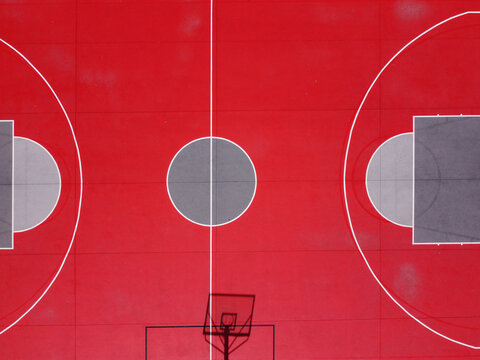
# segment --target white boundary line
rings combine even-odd
[[[383,67],[376,76],[366,92],[357,110],[351,127],[349,133],[344,160],[343,179],[343,185],[344,201],[346,208],[346,212],[351,233],[358,249],[368,269],[373,277],[388,297],[408,316],[422,326],[433,333],[449,341],[469,348],[479,350],[480,346],[472,345],[449,337],[433,329],[417,318],[398,302],[389,292],[382,283],[373,270],[361,248],[357,239],[350,215],[346,186],[346,177],[348,156],[353,132],[357,119],[367,98],[378,79],[388,66],[407,48],[416,41],[439,26],[460,17],[471,14],[480,14],[480,11],[468,11],[448,18],[434,25],[420,34],[401,48]]]
[[[169,198],[177,212],[189,221],[200,226],[209,227],[213,227],[222,226],[230,223],[236,220],[244,214],[248,209],[252,203],[254,198],[256,194],[257,184],[257,176],[255,167],[252,160],[248,154],[244,149],[234,142],[228,139],[220,137],[213,136],[209,136],[196,139],[188,143],[181,148],[175,155],[170,163],[167,173],[166,181],[167,191]],[[255,186],[250,200],[246,207],[240,214],[233,218],[228,221],[218,224],[213,224],[213,155],[213,139],[217,140],[221,140],[230,143],[236,147],[241,150],[251,164],[253,170]],[[170,193],[168,184],[170,171],[175,160],[180,153],[187,147],[193,143],[208,139],[210,142],[210,150],[211,154],[210,159],[210,192],[212,196],[210,196],[210,209],[211,211],[209,223],[200,223],[189,218],[182,213],[176,206]]]
[[[15,129],[14,131],[15,125],[15,123],[12,119],[12,249],[14,249],[14,245],[15,235],[14,237],[15,229],[15,217],[14,219],[15,209],[14,203],[15,195],[15,183],[14,178],[15,170],[14,172],[15,166]]]
[[[473,117],[480,118],[480,115],[466,115],[462,114],[452,115],[442,115],[436,114],[438,115],[422,115],[418,116],[414,115],[413,118],[413,154],[414,158],[413,167],[413,179],[415,179],[415,122],[416,118],[454,118],[469,117]],[[456,242],[447,242],[415,243],[414,241],[415,237],[414,236],[414,218],[415,213],[413,207],[412,219],[412,245],[438,245],[436,246],[445,245],[476,245],[480,244],[480,241]],[[415,181],[413,181],[413,197],[415,193]],[[413,206],[415,202],[413,198]]]
[[[79,222],[81,211],[83,192],[83,176],[80,152],[79,149],[73,126],[65,109],[62,103],[50,84],[40,72],[26,57],[15,48],[4,40],[0,38],[0,42],[2,43],[12,50],[26,62],[44,82],[54,96],[62,111],[69,125],[70,129],[75,145],[78,162],[80,186],[78,207],[76,219],[70,243],[59,267],[52,280],[36,301],[16,320],[2,330],[0,331],[0,335],[4,333],[19,322],[22,319],[39,303],[50,289],[58,277],[64,266],[73,245]]]
[[[18,136],[14,136],[13,140],[18,139],[20,139],[28,141],[33,143],[40,147],[40,148],[46,152],[51,159],[57,171],[59,182],[59,186],[57,196],[55,203],[49,213],[39,222],[31,227],[19,230],[14,230],[14,233],[19,233],[27,231],[32,229],[40,225],[47,220],[50,215],[52,214],[58,203],[60,197],[62,186],[61,174],[59,170],[59,168],[54,158],[48,150],[43,146],[39,143],[29,138]]]
[[[413,135],[413,143],[412,147],[413,151],[412,172],[412,220],[412,245],[414,245],[415,231],[415,220],[414,222],[415,216],[415,121],[415,117],[413,117],[412,131]]]
[[[406,225],[398,223],[390,219],[386,216],[377,208],[372,199],[368,188],[368,179],[367,177],[371,162],[379,150],[381,150],[381,147],[390,141],[398,137],[413,134],[410,132],[405,132],[407,133],[402,133],[394,136],[386,140],[377,147],[377,148],[372,155],[367,166],[367,168],[365,176],[365,185],[367,193],[367,195],[371,203],[377,212],[386,220],[398,226],[411,228],[413,226],[409,225]],[[412,182],[414,182],[413,179],[413,175],[412,178]],[[413,209],[412,207],[412,211],[413,213]]]
[[[214,0],[210,0],[210,67],[210,74],[209,78],[210,84],[210,92],[209,103],[210,113],[209,112],[210,127],[210,177],[209,181],[210,185],[210,209],[209,244],[209,315],[209,359],[212,360],[213,356],[212,333],[212,321],[213,305],[211,300],[210,302],[210,297],[213,292],[213,215],[213,17],[214,15],[213,10]]]
[[[0,122],[11,122],[12,124],[12,131],[11,135],[12,143],[12,176],[11,180],[12,190],[12,198],[11,203],[12,201],[12,208],[11,206],[12,211],[11,218],[12,216],[11,223],[11,247],[9,248],[0,248],[0,251],[9,250],[13,250],[14,248],[14,120],[0,120]]]
[[[476,114],[477,115],[458,114],[450,115],[442,115],[436,114],[438,115],[414,115],[413,118],[432,118],[437,117],[435,118],[450,117],[457,117],[455,118],[462,117],[480,117],[480,115]],[[480,12],[478,12],[479,13],[480,15]]]

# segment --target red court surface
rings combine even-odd
[[[400,133],[412,132],[413,116],[480,114],[480,14],[469,13],[440,25],[405,48],[372,83],[387,62],[413,38],[450,17],[469,11],[480,11],[479,0],[361,0],[275,1],[213,0],[213,26],[211,30],[210,1],[144,0],[3,0],[0,9],[0,120],[15,120],[15,136],[29,137],[42,144],[54,157],[62,176],[61,196],[52,214],[39,227],[14,235],[14,250],[0,250],[0,359],[146,359],[163,359],[197,360],[211,357],[200,328],[186,327],[203,325],[209,292],[256,295],[251,339],[230,357],[234,360],[353,359],[480,359],[480,245],[412,245],[412,228],[396,226],[379,215],[369,200],[365,186],[365,173],[372,154],[384,141]],[[211,135],[231,140],[248,154],[256,170],[256,191],[252,203],[236,221],[213,228],[192,223],[178,213],[167,193],[167,171],[176,153],[190,141]],[[210,49],[212,53],[212,107],[210,103]],[[212,359],[224,358],[214,349]]]

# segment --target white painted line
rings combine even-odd
[[[448,115],[442,115],[436,114],[438,115],[414,115],[414,118],[424,118],[441,117],[439,118],[446,117],[480,117],[480,115],[477,114],[473,115],[460,114]],[[479,13],[480,15],[480,12]]]
[[[11,186],[12,192],[12,203],[11,210],[12,208],[11,221],[11,225],[12,229],[11,234],[11,242],[12,246],[9,248],[0,248],[0,251],[5,250],[13,250],[14,248],[14,120],[0,120],[2,122],[11,122],[12,124],[12,167],[11,171],[12,175],[11,183],[12,187]]]
[[[414,244],[415,232],[415,117],[413,117],[412,131],[413,133],[413,148],[412,177],[413,181],[412,196],[412,245]]]
[[[14,212],[15,208],[14,203],[15,185],[14,181],[15,157],[15,148],[14,144],[15,136],[14,126],[14,122],[12,119],[12,249],[14,249],[14,239],[15,241],[14,231],[15,227],[14,226]]]
[[[72,237],[67,250],[57,271],[51,281],[35,302],[16,320],[0,331],[0,335],[8,330],[15,325],[29,313],[43,298],[50,289],[58,277],[65,264],[65,263],[72,248],[79,222],[81,211],[83,192],[83,176],[81,158],[79,149],[73,126],[65,109],[61,101],[47,80],[39,71],[26,57],[10,44],[0,38],[0,42],[7,46],[23,59],[37,74],[47,86],[54,96],[62,111],[69,125],[75,146],[77,155],[79,171],[80,188],[79,191],[79,200],[77,214],[75,224],[72,235]]]
[[[437,243],[439,242],[423,243],[412,243],[412,245],[416,246],[435,245],[439,246],[442,245],[476,245],[480,244],[480,242],[476,241],[477,242],[445,242]],[[480,345],[479,348],[480,350]]]
[[[213,215],[213,144],[213,0],[210,0],[210,79],[209,77],[210,85],[210,115],[210,177],[210,215],[209,238],[209,298],[213,292]],[[212,334],[212,322],[213,306],[212,301],[209,300],[209,345],[209,352],[210,360],[212,360],[213,355]]]
[[[468,11],[448,18],[434,25],[420,34],[401,48],[383,67],[376,76],[366,92],[357,110],[351,127],[349,133],[344,160],[343,177],[343,185],[344,201],[350,230],[356,245],[367,267],[371,274],[385,293],[404,313],[426,329],[448,341],[473,349],[480,349],[480,346],[477,346],[451,338],[435,330],[414,316],[394,298],[382,283],[373,270],[360,246],[353,226],[348,203],[346,184],[346,177],[348,156],[353,132],[356,122],[364,104],[372,89],[381,75],[392,62],[412,44],[425,35],[443,24],[463,16],[471,14],[480,14],[480,11]]]

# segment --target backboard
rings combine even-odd
[[[210,294],[209,297],[204,325],[203,331],[204,335],[221,336],[225,334],[227,329],[230,336],[235,337],[246,337],[250,336],[255,298],[255,295],[231,294]]]

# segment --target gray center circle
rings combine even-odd
[[[229,140],[217,137],[208,137],[195,140],[184,146],[174,157],[168,170],[167,179],[167,190],[172,203],[179,213],[189,220],[197,224],[205,226],[217,226],[226,224],[233,221],[242,215],[248,208],[253,200],[256,189],[256,175],[254,166],[248,155],[241,147]],[[210,220],[210,203],[212,203],[212,217]],[[210,178],[210,168],[213,170]]]

